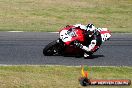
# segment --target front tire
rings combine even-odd
[[[60,44],[55,41],[52,42],[47,45],[46,46],[43,50],[43,54],[46,56],[60,55],[62,51],[61,50]]]

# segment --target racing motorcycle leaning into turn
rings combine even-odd
[[[63,28],[59,31],[59,37],[58,39],[53,41],[47,45],[45,47],[43,50],[43,54],[46,56],[59,56],[57,55],[61,56],[60,55],[64,56],[68,56],[83,57],[86,52],[80,48],[80,45],[78,48],[78,43],[83,45],[90,44],[90,43],[92,39],[91,39],[92,37],[87,37],[88,34],[89,36],[89,32],[85,31],[87,30],[83,30],[79,27],[75,27],[74,25],[69,26],[69,25]],[[95,31],[92,35],[94,38],[94,34],[98,35],[99,36],[101,37],[99,39],[100,43],[98,44],[98,48],[96,45],[95,47],[91,52],[87,52],[87,54],[91,56],[92,54],[98,50],[100,45],[107,40],[110,40],[108,39],[112,36],[111,35],[110,31],[106,28],[96,28],[96,33]]]

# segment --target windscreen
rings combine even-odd
[[[72,37],[76,36],[76,33],[74,28],[72,28],[68,30],[67,33],[68,35]]]

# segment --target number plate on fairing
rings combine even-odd
[[[71,41],[72,37],[67,34],[68,32],[68,30],[62,30],[60,33],[60,40],[61,38],[63,42],[66,42]]]

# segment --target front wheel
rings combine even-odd
[[[55,41],[52,42],[47,45],[46,46],[43,50],[43,54],[46,56],[60,55],[62,53],[62,49],[60,45],[60,44]]]

